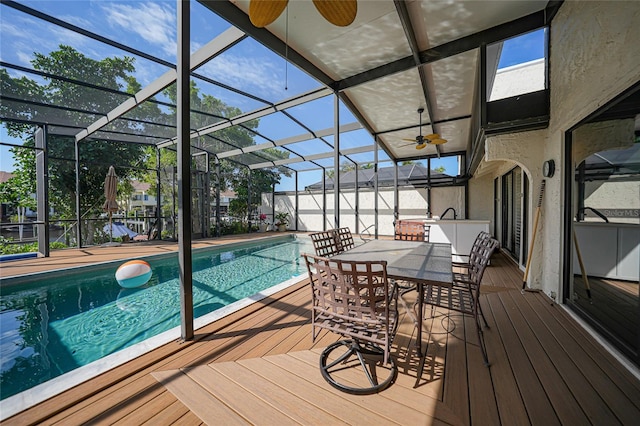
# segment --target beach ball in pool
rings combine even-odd
[[[133,288],[141,286],[147,283],[151,277],[152,273],[151,267],[146,261],[140,260],[132,260],[126,262],[119,266],[115,274],[115,277],[120,286],[124,288]]]

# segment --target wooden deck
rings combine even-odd
[[[351,396],[334,390],[322,379],[317,365],[319,351],[337,337],[326,334],[313,345],[310,327],[310,297],[308,284],[302,283],[198,330],[194,341],[171,343],[3,421],[4,425],[25,424],[239,424],[486,424],[595,425],[637,424],[640,417],[640,382],[604,349],[559,306],[542,293],[521,293],[522,274],[506,256],[499,254],[493,260],[484,277],[482,303],[491,328],[485,332],[491,368],[484,367],[471,322],[459,315],[438,311],[433,319],[423,320],[423,338],[428,347],[428,358],[419,385],[415,387],[418,358],[410,349],[415,331],[412,317],[405,314],[393,347],[400,370],[397,382],[377,396]],[[411,294],[407,294],[404,305],[411,307]]]

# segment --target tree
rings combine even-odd
[[[6,182],[0,183],[0,203],[5,203],[16,208],[19,223],[25,222],[26,218],[26,209],[36,209],[36,199],[31,195],[35,193],[35,175],[23,170],[17,170]],[[32,158],[32,162],[36,160],[33,151],[25,149],[17,150],[20,157]],[[22,241],[23,235],[23,224],[19,225],[19,240]]]
[[[231,185],[236,194],[236,198],[230,202],[230,208],[231,214],[244,220],[249,218],[261,203],[261,197],[262,193],[271,192],[274,185],[280,182],[280,175],[277,170],[264,169],[260,170],[253,170],[243,167],[236,170],[231,179]],[[251,204],[249,207],[249,193],[251,198]]]
[[[113,57],[98,61],[87,57],[69,46],[60,45],[58,50],[46,55],[35,53],[32,62],[34,69],[65,78],[83,81],[114,90],[105,91],[72,83],[68,80],[44,77],[46,84],[40,84],[25,77],[13,78],[3,69],[0,74],[3,93],[19,99],[30,99],[48,105],[72,106],[66,110],[55,110],[55,122],[78,128],[85,127],[95,121],[99,115],[81,111],[108,112],[127,98],[118,91],[134,93],[141,88],[132,75],[134,71],[134,57]],[[95,217],[101,212],[104,179],[110,165],[115,165],[119,177],[123,182],[141,176],[142,171],[136,170],[145,154],[144,146],[94,139],[79,142],[80,162],[80,211],[84,217]],[[76,193],[74,137],[52,135],[48,138],[50,205],[60,218],[74,218]],[[12,152],[16,160],[17,174],[35,177],[34,150],[13,147]],[[46,108],[31,106],[24,108],[20,104],[20,111],[1,111],[10,117],[17,116],[24,119],[51,121]],[[12,136],[22,138],[26,148],[35,146],[31,127],[7,122],[8,133]],[[130,112],[132,118],[149,119],[156,118],[163,114],[154,104],[146,103],[142,107]],[[132,131],[126,119],[110,124],[113,131]],[[86,244],[93,244],[94,221],[89,221]],[[23,199],[27,191],[31,194],[35,193],[35,180],[27,186],[21,186]],[[2,105],[6,109],[16,108],[11,105]],[[137,126],[136,132],[144,131]]]
[[[127,56],[93,60],[68,46],[60,45],[59,49],[47,55],[34,53],[33,68],[61,78],[44,77],[45,83],[41,84],[26,77],[12,78],[5,69],[0,69],[0,88],[9,97],[36,101],[28,104],[0,103],[2,116],[19,118],[22,122],[30,120],[48,122],[53,110],[55,122],[74,128],[86,127],[128,98],[125,93],[134,94],[142,88],[133,76],[135,59]],[[94,133],[90,140],[79,141],[80,163],[80,210],[83,217],[96,217],[102,210],[104,179],[110,165],[114,165],[120,181],[119,188],[131,190],[129,180],[138,179],[152,183],[155,191],[156,174],[143,169],[156,170],[156,157],[155,148],[139,144],[130,144],[99,139]],[[60,219],[74,219],[76,215],[75,141],[73,136],[50,135],[48,139],[50,203]],[[205,151],[216,153],[253,145],[258,120],[253,120],[190,140],[194,153]],[[239,115],[241,111],[210,95],[205,94],[191,81],[191,128],[200,128]],[[144,135],[148,123],[163,123],[171,125],[176,123],[176,111],[163,112],[155,102],[145,102],[127,113],[127,117],[138,121],[116,120],[109,123],[109,131]],[[248,174],[234,162],[222,159],[219,163],[223,177],[219,183],[221,190],[232,188],[245,202],[248,198],[247,185]],[[252,173],[253,190],[269,190],[287,170],[274,167]],[[22,177],[36,177],[34,150],[20,147],[12,150]],[[5,121],[10,136],[22,138],[24,147],[34,147],[33,129],[30,125]],[[26,201],[35,191],[35,181],[16,181],[4,186],[3,192],[19,194],[20,199]],[[244,154],[242,161],[255,162],[288,158],[289,153],[283,150],[271,149],[251,154]],[[161,152],[161,169],[172,172],[176,164],[176,152],[164,148]],[[176,193],[172,182],[162,181],[163,197],[167,209]],[[95,221],[89,221],[86,244],[92,244]],[[176,86],[172,84],[163,94],[176,101]],[[112,90],[106,90],[73,83],[74,79]],[[54,110],[37,104],[72,107]],[[260,196],[252,193],[252,206],[260,201]],[[192,161],[196,174],[200,159]],[[172,208],[166,213],[175,214]]]
[[[282,167],[272,167],[264,169],[250,171],[247,167],[233,161],[223,159],[219,161],[221,171],[220,192],[231,188],[236,194],[236,198],[229,204],[232,215],[246,220],[261,202],[261,194],[272,190],[273,186],[280,182],[281,176],[290,176],[290,171]],[[197,138],[192,139],[192,145],[212,153],[217,153],[250,146],[255,144],[254,138],[255,132],[259,125],[259,120],[255,119],[244,122],[240,125],[231,126]],[[190,127],[195,128],[201,128],[223,120],[232,118],[242,113],[240,109],[225,104],[220,100],[210,95],[201,92],[195,82],[190,81],[190,100],[191,108]],[[255,153],[241,155],[239,161],[250,164],[259,161],[273,161],[289,158],[289,152],[272,148],[268,148]],[[173,103],[177,101],[176,86],[172,85],[163,92]],[[249,186],[251,190],[251,206],[249,206]],[[211,200],[215,199],[215,194],[211,194]],[[212,192],[216,189],[212,184]],[[198,153],[197,149],[192,151]]]

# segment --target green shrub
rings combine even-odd
[[[246,223],[239,221],[232,222],[221,222],[220,227],[220,236],[228,235],[241,234],[249,232],[248,226]],[[211,236],[217,236],[215,223],[210,229]],[[252,226],[252,231],[256,231],[258,226]]]
[[[28,243],[22,244],[18,243],[14,243],[12,239],[7,239],[0,236],[0,254],[14,254],[34,252],[38,251],[38,246],[37,242]]]
[[[0,255],[9,254],[18,254],[23,253],[38,252],[38,243],[34,242],[21,244],[19,243],[15,243],[13,239],[7,239],[0,236]],[[61,242],[54,242],[50,243],[50,250],[64,249],[68,247],[67,245]]]

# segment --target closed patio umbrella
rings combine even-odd
[[[105,202],[103,205],[103,210],[109,214],[110,242],[112,242],[113,231],[112,224],[112,216],[113,212],[118,212],[119,207],[116,201],[117,193],[117,178],[114,167],[110,166],[107,174],[105,179],[104,188]]]

